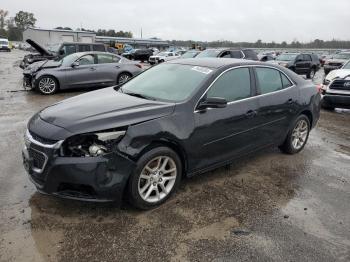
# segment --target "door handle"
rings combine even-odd
[[[292,104],[293,103],[293,99],[291,98],[287,100],[287,102],[288,104]]]
[[[245,114],[247,118],[252,118],[257,115],[257,112],[253,110],[250,110]]]
[[[90,71],[96,71],[96,68],[92,67],[91,66]]]
[[[119,66],[115,66],[115,68],[119,69],[121,67]]]

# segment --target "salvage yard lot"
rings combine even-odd
[[[27,121],[33,114],[42,108],[66,98],[78,95],[81,91],[60,92],[50,97],[22,89],[22,70],[17,66],[25,53],[16,50],[11,53],[0,53],[0,144],[2,151],[0,157],[0,261],[126,261],[252,261],[350,261],[350,137],[350,110],[321,111],[321,117],[317,127],[311,132],[309,141],[302,153],[292,156],[283,154],[277,149],[270,149],[238,161],[229,166],[183,181],[176,195],[159,208],[149,211],[139,211],[125,204],[119,209],[110,204],[96,204],[58,199],[37,193],[22,167],[21,148]],[[322,69],[316,75],[315,82],[319,83],[323,80]]]

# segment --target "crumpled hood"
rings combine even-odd
[[[30,39],[28,39],[25,41],[29,44],[37,51],[42,55],[50,56],[53,55],[53,54],[34,41]]]
[[[91,132],[126,126],[154,119],[168,115],[172,113],[176,103],[168,103],[143,99],[125,94],[115,91],[113,87],[110,87],[70,98],[48,107],[41,111],[39,115],[41,119],[56,126],[61,127],[70,132],[75,134]]]
[[[55,68],[60,66],[61,64],[61,62],[60,61],[50,60],[45,60],[41,61],[35,62],[27,66],[24,70],[24,74],[31,73],[33,73],[37,71],[42,68]]]
[[[338,70],[334,70],[329,73],[326,77],[327,80],[331,81],[336,78],[341,78],[341,79],[346,77],[349,76],[350,76],[350,69],[336,69]]]

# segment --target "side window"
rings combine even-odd
[[[280,72],[281,77],[282,81],[283,88],[285,88],[289,87],[293,85],[290,81],[284,74]]]
[[[97,54],[98,62],[98,64],[113,63],[113,60],[111,55],[107,54]]]
[[[223,52],[220,56],[222,58],[231,58],[230,52],[228,51]]]
[[[93,51],[99,51],[104,52],[105,51],[105,47],[102,45],[93,45],[92,48],[93,46]]]
[[[304,61],[304,59],[303,55],[298,55],[296,59],[297,63],[299,61]]]
[[[224,73],[221,77],[216,80],[207,93],[207,97],[218,97],[225,98],[229,102],[236,101],[242,99],[247,98],[251,96],[251,92],[250,73],[248,68],[237,68],[239,69],[234,69]]]
[[[234,58],[242,58],[243,56],[241,51],[237,50],[235,51],[231,51],[231,57]]]
[[[64,50],[64,54],[67,55],[74,53],[76,53],[76,46],[74,45],[65,45],[61,48]]]
[[[92,55],[86,55],[82,57],[79,60],[79,64],[82,65],[87,65],[94,64],[94,56]]]
[[[173,53],[169,53],[168,56],[173,56]]]
[[[84,52],[91,51],[90,48],[90,46],[88,45],[78,45],[78,48],[79,52]]]
[[[255,55],[254,51],[250,50],[244,50],[244,55],[245,53],[246,58],[254,58],[256,54]]]
[[[267,68],[257,67],[256,69],[257,81],[261,94],[265,94],[277,91],[283,89],[282,81],[280,72],[277,70],[271,68]]]
[[[118,63],[119,62],[121,58],[117,56],[113,55],[112,58],[113,63]]]

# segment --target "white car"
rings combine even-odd
[[[11,50],[10,45],[8,39],[4,38],[0,38],[0,51],[4,50],[5,51],[10,52]]]
[[[160,63],[176,59],[180,57],[180,56],[181,55],[176,52],[161,52],[156,55],[150,56],[149,61],[150,64],[153,65],[157,63]]]
[[[350,109],[350,60],[343,65],[341,69],[334,70],[329,73],[325,78],[322,87],[322,92],[323,96],[321,104],[322,108],[332,110],[336,107]]]

